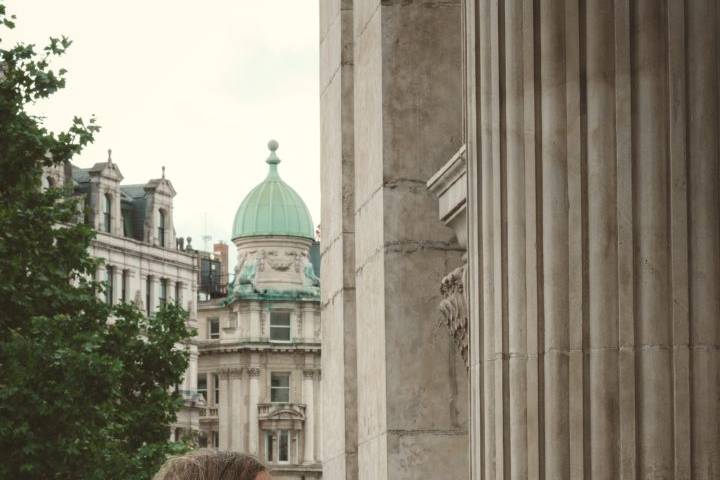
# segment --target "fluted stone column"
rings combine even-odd
[[[473,479],[720,479],[720,227],[719,105],[720,7],[715,0],[516,1],[467,0],[464,20],[466,33],[470,331],[471,335],[471,450]]]
[[[219,377],[220,395],[220,399],[218,407],[219,439],[219,448],[222,450],[227,450],[231,449],[231,436],[230,438],[231,418],[230,391],[229,370],[223,369],[218,372]]]
[[[248,430],[249,434],[248,448],[248,452],[253,455],[258,455],[258,440],[259,432],[258,413],[259,391],[259,379],[261,371],[260,368],[254,367],[248,368],[249,382],[249,413],[248,418],[249,426]]]
[[[245,411],[242,399],[242,369],[239,368],[230,370],[229,381],[230,385],[231,397],[229,404],[231,417],[231,440],[232,450],[241,452],[245,452],[245,444],[244,440],[245,434],[244,426],[245,418]]]
[[[314,436],[315,432],[314,417],[314,376],[315,372],[312,370],[303,370],[303,382],[302,391],[303,401],[306,406],[305,414],[304,437],[304,463],[309,464],[315,463],[315,440]]]

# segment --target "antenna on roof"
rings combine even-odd
[[[204,249],[205,251],[209,251],[209,244],[212,239],[212,236],[208,234],[207,223],[207,211],[204,215],[205,219],[205,225],[204,232],[205,232],[202,238],[204,242]]]

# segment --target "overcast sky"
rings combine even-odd
[[[102,129],[94,144],[73,162],[84,168],[106,159],[108,147],[125,178],[123,184],[142,183],[160,176],[163,164],[178,194],[175,200],[175,224],[178,235],[192,236],[195,248],[202,248],[204,234],[229,242],[234,214],[243,197],[266,176],[267,141],[272,138],[279,140],[280,175],[305,199],[317,226],[320,206],[319,171],[318,9],[316,0],[209,0],[205,2],[178,0],[4,0],[8,11],[17,15],[17,27],[10,39],[44,44],[48,36],[68,35],[74,43],[58,65],[67,68],[67,87],[47,101],[35,106],[34,111],[47,117],[46,124],[52,131],[67,127],[73,115],[88,117],[94,113]]]

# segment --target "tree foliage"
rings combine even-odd
[[[150,318],[127,304],[110,307],[98,299],[104,285],[94,280],[99,263],[88,254],[95,231],[78,221],[78,205],[66,191],[52,188],[40,190],[42,167],[66,163],[92,140],[99,126],[76,117],[66,131],[52,134],[43,125],[43,120],[28,113],[26,106],[63,88],[65,71],[52,69],[52,60],[64,53],[71,43],[66,37],[52,39],[39,51],[34,45],[18,44],[8,48],[0,42],[0,479],[149,479],[168,453],[178,452],[183,446],[168,442],[169,428],[182,401],[171,389],[180,382],[188,361],[184,351],[175,347],[193,334],[186,328],[186,314],[179,306],[167,305]],[[14,17],[8,16],[0,0],[0,37],[14,26]]]

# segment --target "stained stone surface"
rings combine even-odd
[[[467,477],[467,374],[462,360],[441,320],[439,284],[443,277],[461,264],[462,251],[453,232],[438,219],[437,201],[424,184],[462,146],[462,110],[460,2],[333,2],[321,2],[321,104],[323,139],[323,267],[324,343],[323,360],[336,366],[324,366],[325,412],[330,415],[327,404],[334,401],[336,411],[325,423],[344,422],[344,428],[324,427],[324,475],[328,478],[392,479],[397,478]],[[326,50],[341,47],[341,55]]]

